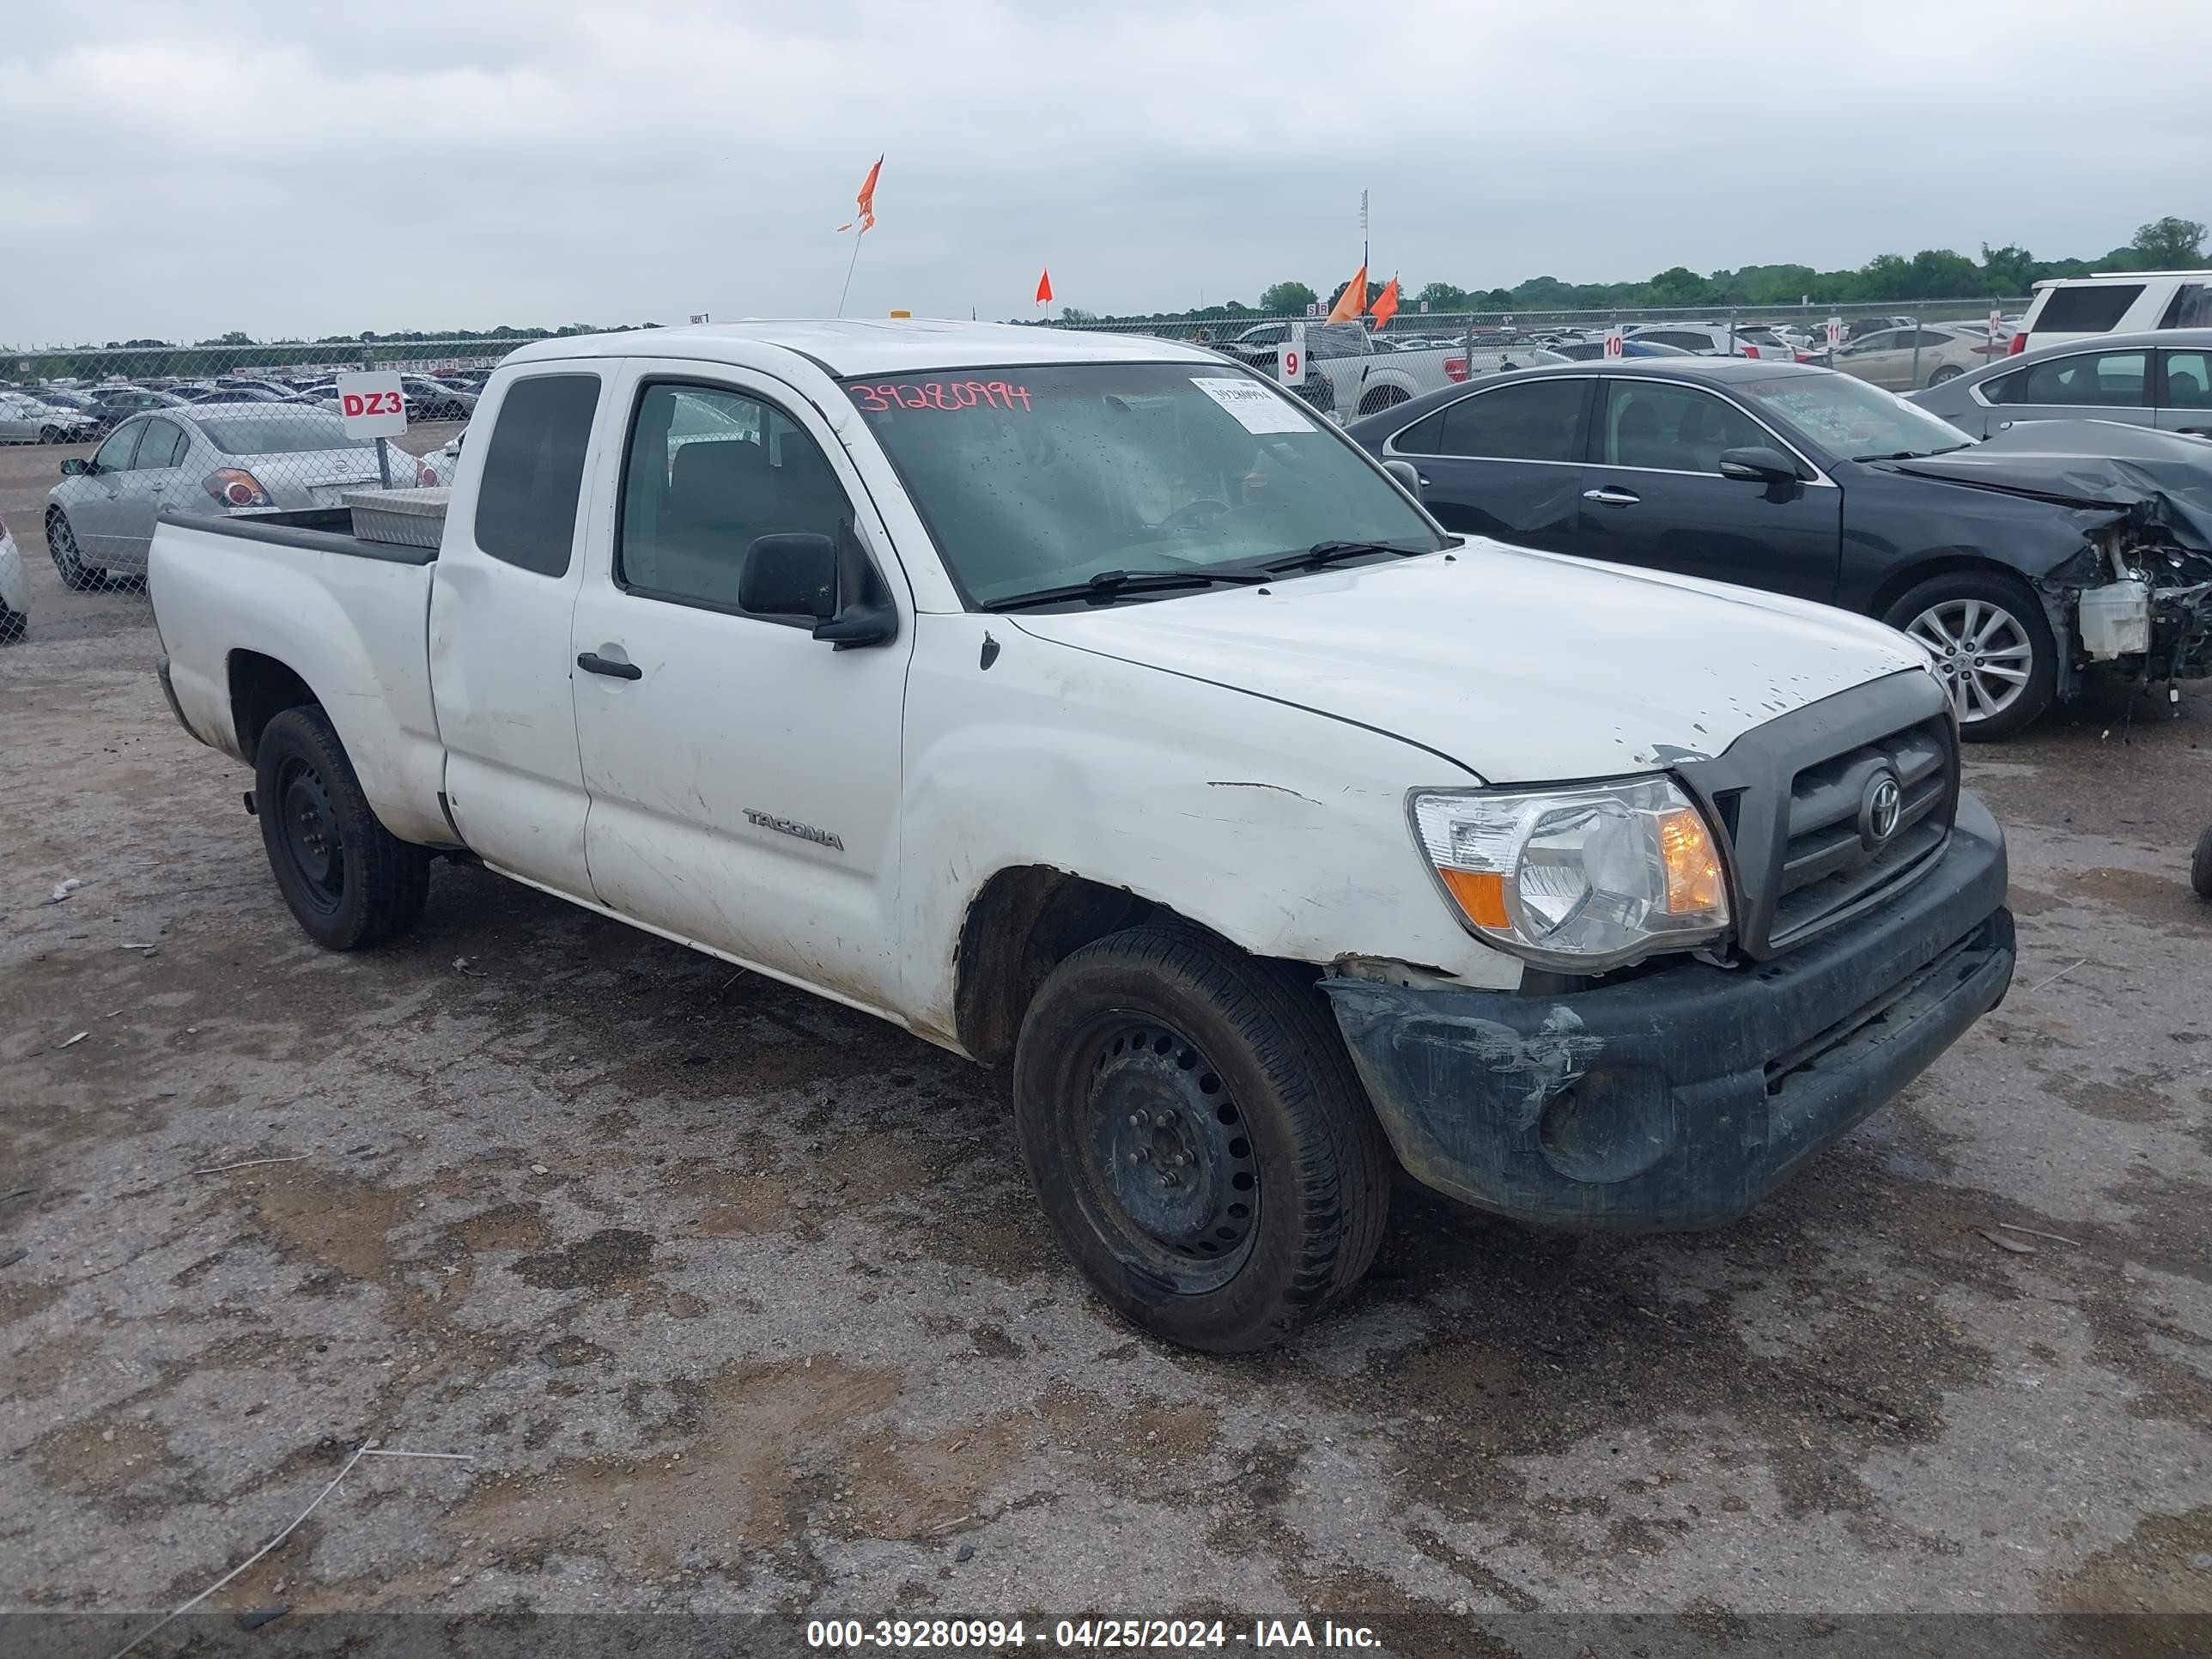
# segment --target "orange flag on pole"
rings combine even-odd
[[[1050,283],[1048,268],[1042,271],[1036,290],[1035,302],[1041,305],[1049,303],[1054,297]]]
[[[1356,320],[1366,309],[1367,267],[1364,264],[1347,285],[1326,319],[1329,324],[1346,323]]]
[[[1384,327],[1400,307],[1400,286],[1398,278],[1395,274],[1374,304],[1371,312],[1375,328],[1378,331]]]
[[[860,212],[857,219],[838,228],[839,232],[854,228],[856,222],[861,234],[875,225],[872,199],[884,157],[879,155],[878,161],[871,168],[855,198]]]

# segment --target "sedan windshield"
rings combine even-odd
[[[1854,460],[1915,458],[1965,447],[1969,441],[1958,428],[1895,396],[1847,374],[1821,372],[1739,384],[1736,388],[1765,411],[1796,428],[1808,440],[1838,455]]]
[[[1287,556],[1346,544],[1370,544],[1374,556],[1436,550],[1443,541],[1413,503],[1343,441],[1272,384],[1228,364],[1092,363],[955,371],[845,382],[845,389],[899,471],[957,583],[975,605],[991,605],[1109,576],[1182,576],[1180,582],[1109,580],[1092,588],[1094,600],[1194,591]]]
[[[348,437],[340,416],[318,410],[289,409],[246,413],[242,404],[239,413],[218,415],[204,405],[197,415],[198,422],[212,443],[225,454],[248,455],[307,453],[371,447],[371,439]]]

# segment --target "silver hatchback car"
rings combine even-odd
[[[90,459],[64,461],[64,479],[48,494],[45,520],[49,550],[64,585],[76,590],[98,587],[107,579],[143,576],[156,517],[165,510],[230,516],[341,505],[343,492],[378,483],[380,471],[374,441],[347,437],[341,416],[309,405],[246,403],[198,405],[135,416],[117,428]],[[414,488],[422,481],[416,459],[395,447],[391,453],[392,484],[397,488]]]

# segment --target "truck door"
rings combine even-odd
[[[890,645],[842,651],[811,636],[812,618],[749,613],[739,599],[747,549],[765,535],[859,533],[904,613],[910,606],[883,529],[843,451],[813,404],[768,374],[698,362],[635,362],[624,371],[622,481],[610,536],[597,537],[573,623],[577,727],[590,811],[586,842],[599,901],[625,916],[880,1011],[897,984],[896,835],[904,682],[914,630],[908,614]]]
[[[447,748],[446,807],[467,845],[493,866],[574,898],[592,896],[585,855],[586,793],[577,746],[570,624],[582,575],[579,526],[602,380],[597,370],[550,362],[508,381],[495,406],[477,410],[481,466],[464,469],[452,498],[433,586],[429,626],[430,678],[441,736]]]

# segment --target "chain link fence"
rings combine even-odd
[[[105,605],[125,620],[143,620],[148,544],[162,512],[247,515],[313,510],[345,528],[348,497],[365,489],[437,488],[449,483],[481,385],[503,355],[535,336],[518,337],[263,345],[240,341],[178,347],[157,343],[0,352],[0,645],[23,637],[30,618]],[[1621,328],[1626,354],[1736,354],[1826,363],[1899,392],[1947,379],[2002,351],[2026,301],[1964,299],[1899,306],[1793,306],[1728,309],[1431,313],[1402,310],[1382,328],[1231,310],[1127,319],[1065,319],[1047,326],[1106,331],[1206,344],[1272,375],[1294,324],[1306,324],[1310,364],[1298,395],[1346,422],[1488,373],[1603,356],[1607,330]],[[396,373],[407,429],[387,444],[347,437],[338,406],[337,376],[362,369]],[[1826,324],[1839,319],[1840,348],[1829,349]]]
[[[1212,347],[1272,375],[1295,325],[1304,324],[1309,363],[1298,395],[1344,422],[1379,412],[1416,396],[1495,372],[1603,356],[1607,332],[1622,331],[1625,356],[1730,355],[1822,364],[1901,392],[1948,379],[2006,351],[2027,299],[2002,297],[1894,304],[1807,305],[1723,308],[1425,313],[1401,310],[1379,329],[1368,319],[1332,325],[1318,316],[1270,316],[1227,308],[1143,319],[1063,318],[1050,326],[1163,338]],[[1832,349],[1826,339],[1830,320],[1838,322],[1838,343]]]
[[[325,514],[331,528],[348,526],[348,498],[362,490],[436,488],[450,482],[459,442],[483,384],[501,356],[524,340],[458,339],[311,345],[137,346],[0,352],[0,645],[37,635],[40,619],[83,619],[95,611],[113,619],[144,620],[148,547],[163,512],[253,516],[281,512]],[[337,376],[366,370],[397,375],[396,407],[405,414],[405,432],[386,441],[348,436],[338,402]]]

